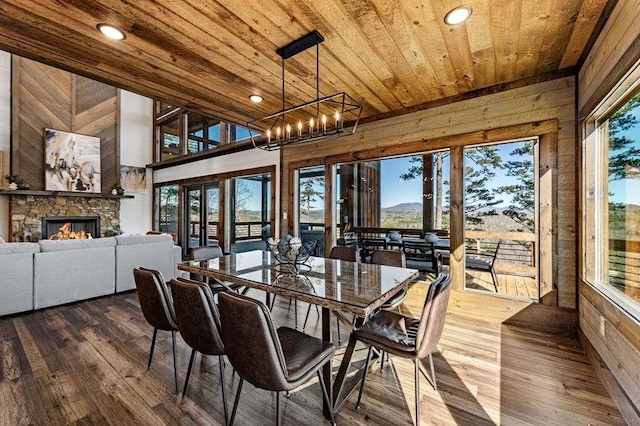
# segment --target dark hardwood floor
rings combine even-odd
[[[12,317],[0,319],[0,425],[37,424],[224,424],[217,357],[197,356],[187,398],[174,393],[170,332],[159,331],[152,369],[145,371],[152,330],[141,315],[136,293],[127,293]],[[545,321],[573,321],[573,314],[545,313],[546,307],[474,294],[453,292],[444,333],[434,358],[438,385],[438,393],[422,378],[420,391],[422,424],[581,424],[624,424],[624,420],[598,378],[583,349],[574,337],[571,328],[558,327]],[[381,373],[378,365],[368,376],[361,411],[354,410],[357,391],[353,393],[337,415],[337,424],[360,425],[411,425],[413,417],[413,368],[410,362],[394,357]],[[294,425],[328,424],[322,416],[320,386],[315,380],[283,399],[283,424]],[[260,425],[274,423],[275,399],[272,394],[246,384],[243,390],[236,425]],[[404,313],[419,314],[425,296],[426,284],[417,283],[411,286],[409,298],[403,307]],[[293,325],[293,306],[280,297],[274,309],[274,318],[278,325]],[[178,355],[180,387],[186,372],[190,350],[179,337]],[[228,363],[225,376],[230,404],[235,394],[238,379]],[[319,335],[319,319],[313,309],[306,332]],[[300,326],[306,312],[306,304],[301,303],[298,312]],[[520,325],[537,322],[536,331]],[[540,330],[555,329],[565,332],[558,334]],[[344,345],[348,334],[342,326]],[[357,355],[360,360],[366,351],[359,350]]]

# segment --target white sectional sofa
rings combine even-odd
[[[0,244],[0,316],[33,309],[33,266],[34,254],[40,251],[40,246],[36,243],[11,243],[9,244]]]
[[[181,248],[174,245],[170,235],[137,236],[110,237],[88,240],[62,240],[56,241],[44,240],[37,243],[14,243],[0,244],[0,316],[58,305],[134,289],[135,285],[132,270],[136,267],[144,267],[161,271],[167,281],[177,275],[177,265],[181,260]]]

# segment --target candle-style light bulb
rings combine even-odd
[[[286,138],[289,139],[290,139],[291,133],[291,128],[290,124],[287,124],[286,127]]]
[[[267,131],[268,144],[270,144],[271,140],[271,131],[270,129],[268,130]]]
[[[327,118],[325,114],[323,114],[322,117],[322,127],[323,133],[326,133],[326,128]]]
[[[280,139],[281,131],[280,127],[277,127],[276,130],[276,140],[279,140]]]
[[[300,120],[298,123],[298,138],[301,138],[302,134],[302,123]]]
[[[311,118],[309,124],[310,122],[309,133],[311,135],[312,135],[314,130],[314,126],[315,122],[313,118]]]
[[[337,111],[335,114],[335,124],[336,130],[339,129],[340,115],[339,111],[338,113]]]

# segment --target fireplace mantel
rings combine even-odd
[[[123,199],[130,199],[135,197],[132,195],[117,195],[98,193],[75,192],[59,191],[49,191],[27,190],[16,190],[0,189],[0,195],[4,195],[11,196],[16,195],[25,196],[40,196],[53,197],[57,196],[66,197],[75,197],[98,198]]]

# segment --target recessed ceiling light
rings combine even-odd
[[[469,6],[460,6],[453,9],[447,13],[444,19],[445,23],[449,25],[457,25],[464,22],[471,16],[472,12],[472,8]]]
[[[121,30],[113,26],[105,24],[98,24],[96,27],[102,34],[112,39],[117,40],[122,40],[126,38],[125,33]]]
[[[249,98],[252,102],[257,103],[259,103],[263,101],[263,97],[259,95],[255,94],[254,94],[249,97]]]

